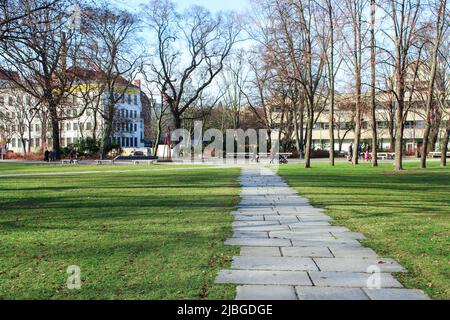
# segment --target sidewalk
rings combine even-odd
[[[225,244],[241,246],[240,256],[234,257],[231,270],[221,270],[216,279],[216,283],[230,283],[238,285],[236,300],[354,300],[418,300],[429,299],[421,290],[405,289],[390,273],[407,271],[393,259],[380,258],[373,250],[362,246],[358,240],[364,239],[363,235],[349,231],[348,228],[330,225],[331,218],[323,213],[322,209],[315,208],[309,204],[308,200],[301,197],[277,175],[260,175],[258,169],[243,169],[240,180],[242,186],[241,201],[237,210],[231,213],[236,217],[233,223],[233,238],[227,239]]]

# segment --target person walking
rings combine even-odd
[[[50,153],[48,149],[46,149],[44,153],[44,160],[45,162],[49,162],[50,158],[49,160],[50,156]]]
[[[69,154],[70,162],[70,164],[73,164],[74,162],[75,156],[76,158],[76,153],[74,149],[72,149]]]
[[[365,159],[368,163],[370,160],[370,147],[371,146],[367,145],[365,153]]]
[[[350,144],[348,151],[348,161],[350,162],[352,161],[353,153],[353,144]]]

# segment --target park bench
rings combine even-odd
[[[61,164],[64,165],[77,165],[79,164],[78,160],[74,159],[74,160],[63,159],[62,161],[61,159]]]
[[[96,160],[97,165],[101,165],[106,164],[114,165],[114,160]]]
[[[140,163],[144,163],[144,164],[146,163],[148,165],[155,164],[156,162],[156,160],[134,160],[133,163],[135,165],[139,165]]]
[[[377,154],[377,157],[382,160],[393,160],[395,157],[395,153],[382,152]]]

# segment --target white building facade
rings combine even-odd
[[[11,151],[17,154],[30,153],[41,153],[52,148],[52,128],[48,117],[44,108],[35,108],[36,104],[33,98],[3,81],[0,88],[0,144],[4,150]],[[60,147],[69,147],[81,139],[89,137],[98,139],[102,137],[105,127],[105,121],[102,115],[106,104],[106,98],[101,96],[99,105],[95,108],[85,103],[83,99],[73,96],[65,104],[62,119],[59,124],[60,128]],[[146,148],[146,143],[144,139],[144,121],[142,115],[141,91],[139,86],[131,85],[120,93],[124,93],[115,107],[116,114],[114,118],[113,129],[111,136],[111,141],[124,150],[124,154],[133,150]]]

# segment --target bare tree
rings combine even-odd
[[[370,37],[371,73],[371,106],[370,110],[371,120],[372,146],[372,166],[374,167],[378,166],[377,151],[378,146],[377,137],[377,132],[376,109],[376,56],[375,47],[376,43],[375,36],[375,0],[370,0],[371,15],[370,13],[371,21]]]
[[[60,158],[60,121],[65,119],[65,110],[68,106],[67,102],[74,79],[67,76],[67,66],[69,58],[73,66],[77,63],[76,57],[81,44],[81,36],[77,29],[66,27],[70,18],[70,14],[59,9],[65,7],[60,1],[49,9],[36,11],[27,16],[27,23],[22,23],[19,28],[23,36],[19,39],[15,38],[0,42],[0,58],[4,69],[17,72],[20,76],[8,78],[21,90],[36,99],[39,105],[47,109],[52,127],[52,145],[56,158]],[[32,23],[35,21],[47,21],[44,23]],[[65,5],[70,4],[66,1]]]
[[[27,23],[40,24],[44,24],[50,22],[48,19],[36,19],[36,16],[43,18],[46,17],[40,14],[36,15],[36,13],[49,10],[54,10],[59,2],[64,2],[59,0],[4,0],[0,2],[0,41],[15,40],[23,39],[24,35],[22,25]]]
[[[421,1],[405,0],[389,0],[385,9],[393,29],[392,34],[385,32],[385,35],[390,39],[393,46],[393,54],[390,54],[393,61],[395,82],[391,92],[394,94],[396,106],[395,122],[396,128],[395,151],[395,170],[402,170],[403,166],[402,162],[403,158],[403,145],[404,123],[406,115],[405,104],[406,82],[407,72],[410,71],[410,65],[413,46],[416,40],[417,26],[420,14]],[[410,96],[413,96],[411,91]]]
[[[447,2],[446,0],[438,0],[438,3],[435,8],[436,12],[435,13],[436,23],[434,27],[435,29],[435,35],[433,41],[433,47],[430,60],[429,71],[426,106],[426,124],[423,137],[423,149],[421,155],[420,168],[426,168],[426,161],[428,153],[429,138],[432,124],[431,119],[433,109],[436,104],[434,99],[435,95],[434,93],[437,71],[437,61],[439,52],[445,32],[448,27],[448,11],[446,6]]]
[[[83,57],[87,67],[94,71],[94,77],[84,77],[86,81],[95,83],[95,92],[91,97],[95,112],[100,115],[104,123],[101,140],[101,156],[105,157],[109,153],[116,122],[123,124],[125,119],[118,119],[117,105],[120,101],[124,101],[124,97],[129,90],[138,72],[142,71],[142,55],[135,53],[137,46],[137,32],[139,28],[138,20],[129,12],[112,7],[104,1],[95,7],[88,7],[84,9],[85,23],[88,31],[88,45],[83,53]],[[92,90],[89,85],[84,97],[89,96]],[[79,75],[77,79],[84,78]]]
[[[354,144],[352,160],[353,164],[358,164],[359,159],[362,119],[362,74],[363,42],[364,35],[363,24],[363,14],[367,4],[367,1],[363,0],[364,1],[347,0],[345,3],[345,9],[348,13],[350,20],[351,33],[353,42],[347,44],[353,59],[350,63],[354,70],[355,106],[355,129]]]
[[[182,15],[176,12],[174,4],[170,1],[166,0],[161,1],[153,0],[150,5],[145,7],[147,14],[147,25],[156,37],[156,46],[155,59],[150,64],[150,71],[155,74],[161,91],[172,113],[175,127],[180,129],[183,113],[194,104],[201,94],[212,82],[217,75],[222,71],[226,59],[230,54],[240,32],[239,22],[232,16],[219,15],[215,17],[206,9],[196,6],[191,8]]]

